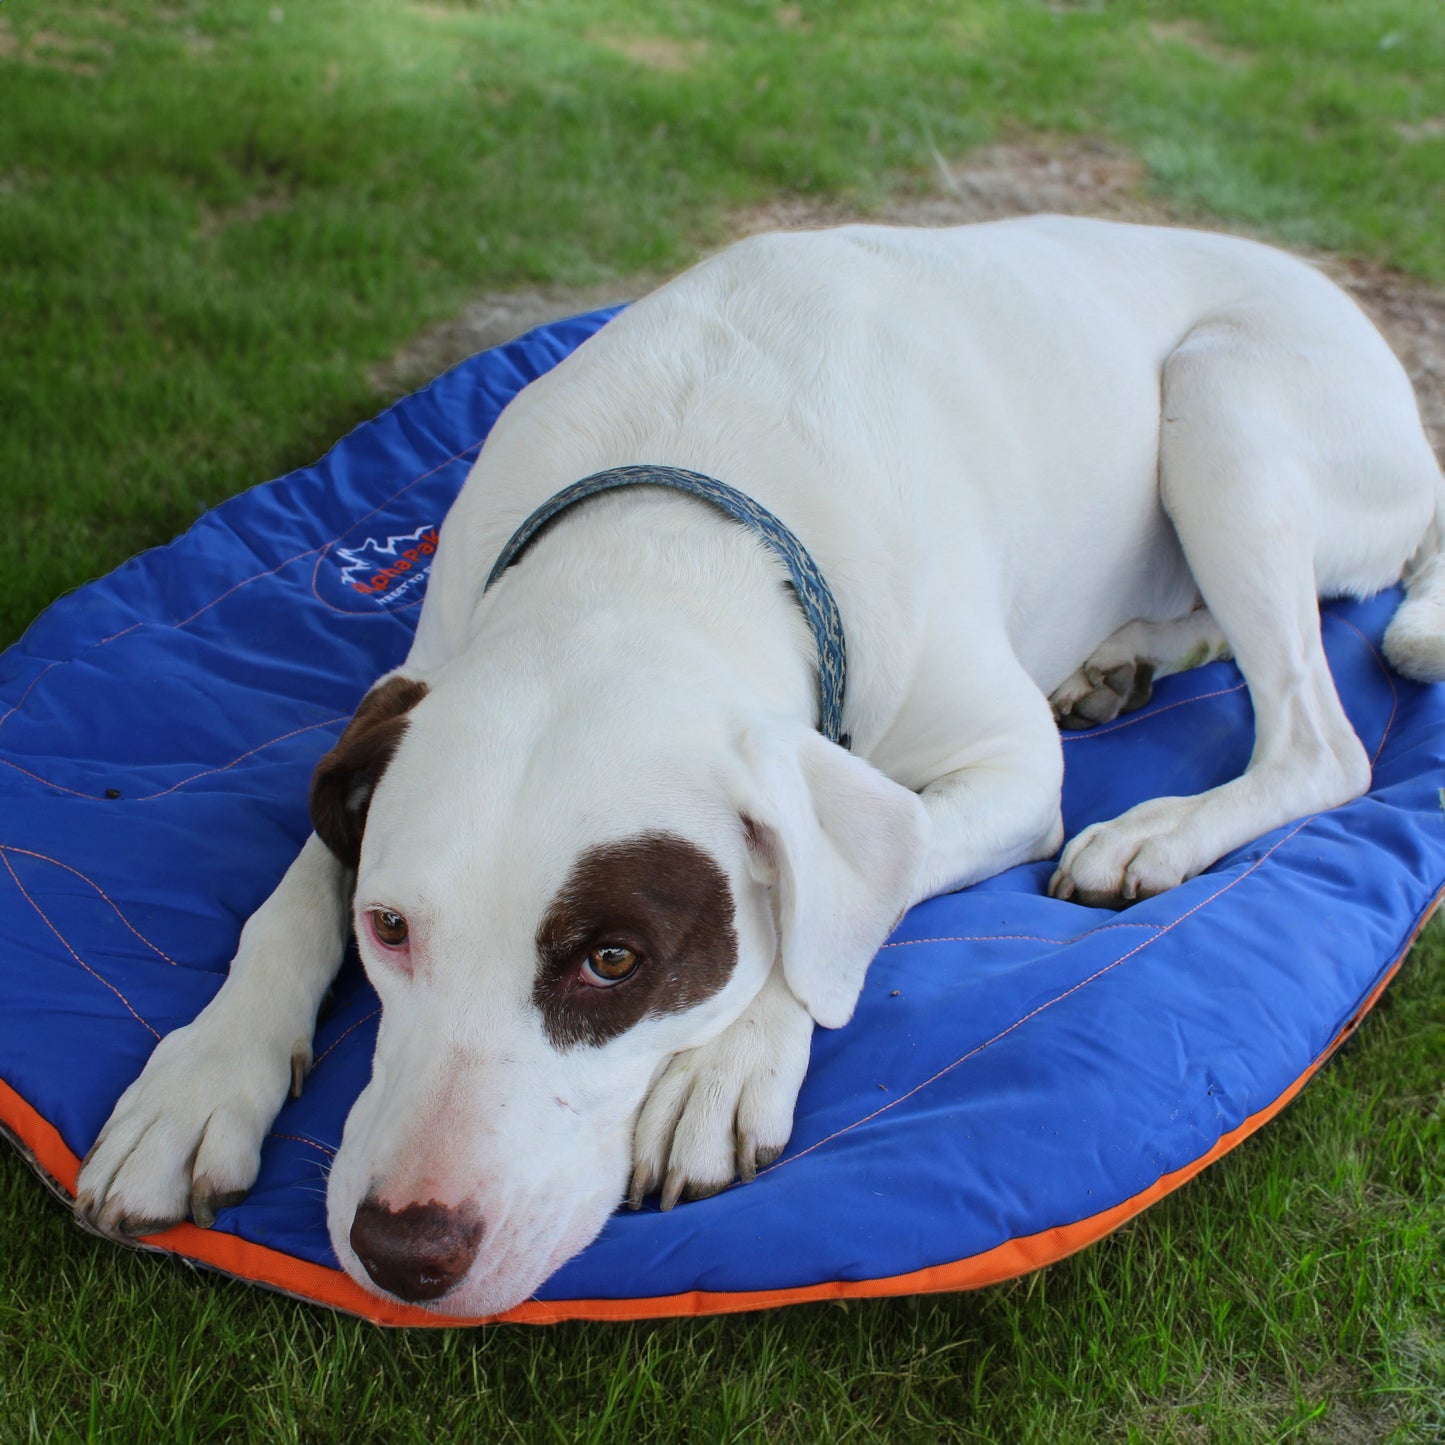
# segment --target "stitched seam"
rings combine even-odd
[[[316,547],[309,548],[286,559],[271,568],[243,579],[212,599],[187,617],[173,621],[167,625],[176,629],[184,628],[200,616],[238,591],[254,582],[276,574],[293,564],[330,545],[329,541]],[[124,632],[115,636],[124,636]]]
[[[1110,735],[1126,728],[1147,722],[1170,711],[1199,702],[1239,692],[1245,690],[1246,684],[1242,681],[1235,685],[1171,703],[1144,713],[1136,714],[1126,719],[1096,728],[1062,732],[1059,737],[1064,744],[1083,742]]]
[[[0,758],[0,763],[48,787],[68,795],[93,801],[97,799],[96,795],[84,793],[53,782],[23,767],[7,758]]]
[[[16,703],[0,717],[0,728],[3,728],[12,716],[21,709],[34,689],[45,676],[54,668],[62,664],[58,661],[52,661],[42,668],[31,681]]]
[[[340,715],[319,722],[301,727],[273,738],[245,752],[226,764],[201,771],[174,784],[165,790],[132,800],[138,802],[149,801],[164,797],[197,780],[226,772],[258,753],[278,743],[298,736],[309,731],[331,727],[348,720],[348,715]]]
[[[15,853],[49,863],[70,873],[79,878],[94,890],[112,909],[131,933],[162,959],[173,967],[178,966],[174,960],[138,930],[121,909],[94,880],[80,870],[53,857],[25,848],[12,845],[0,845],[0,855]]]
[[[320,1142],[305,1136],[272,1130],[268,1132],[268,1137],[301,1143],[319,1151],[329,1158],[334,1158],[337,1151]]]
[[[885,943],[879,951],[928,943],[951,942],[1023,941],[1052,944],[1058,946],[1068,946],[1104,932],[1120,929],[1146,929],[1159,931],[1166,925],[1143,923],[1118,923],[1102,926],[1062,940],[1032,935],[1007,934],[993,935],[953,935],[901,940]]]
[[[318,1056],[312,1061],[312,1073],[328,1057],[347,1036],[381,1013],[381,1009],[379,1005],[371,1012],[351,1025],[341,1034]]]
[[[146,802],[165,797],[200,779],[224,773],[258,753],[274,745],[313,730],[328,728],[348,720],[348,715],[341,715],[295,729],[259,744],[225,764],[203,770],[187,777],[160,791],[125,800],[134,803]],[[7,758],[0,757],[0,763],[46,786],[72,796],[94,801],[112,801],[102,794],[85,793],[57,783],[27,769]]]
[[[143,1018],[121,991],[83,960],[20,881],[8,859],[1,851],[0,858],[16,887],[46,925],[80,966],[119,998],[133,1017],[159,1041],[162,1036],[147,1020]]]
[[[1129,960],[1248,878],[1281,847],[1292,839],[1318,815],[1313,815],[1302,820],[1240,875],[1116,959],[1029,1012],[902,1094],[861,1118],[837,1130],[797,1153],[775,1163],[769,1169],[779,1169],[823,1147],[849,1132],[883,1115],[936,1082],[968,1060],[1019,1029],[1030,1020],[1081,990]],[[759,1175],[770,1171],[758,1170]]]

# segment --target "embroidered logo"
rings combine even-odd
[[[389,536],[383,541],[371,536],[355,547],[337,547],[334,554],[341,567],[341,582],[353,591],[372,598],[386,606],[392,606],[403,600],[415,601],[431,569],[431,560],[437,547],[437,527],[428,523],[407,534]]]

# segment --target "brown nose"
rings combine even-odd
[[[350,1243],[371,1279],[383,1290],[411,1302],[436,1299],[453,1287],[466,1273],[475,1258],[485,1228],[474,1206],[465,1204],[453,1210],[434,1201],[410,1204],[394,1213],[370,1195],[358,1206],[350,1233]]]

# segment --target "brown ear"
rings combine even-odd
[[[315,832],[335,855],[351,869],[358,866],[365,820],[374,790],[408,726],[407,714],[428,692],[425,682],[395,675],[367,692],[335,747],[321,758],[313,776],[310,794],[310,811]]]

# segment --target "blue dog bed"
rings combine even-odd
[[[1378,640],[1397,598],[1326,607],[1324,641],[1346,705],[1375,763],[1372,792],[1347,807],[1280,828],[1179,889],[1116,916],[1046,898],[1049,863],[1025,867],[912,910],[880,952],[851,1025],[817,1035],[789,1150],[754,1182],[675,1211],[618,1212],[596,1242],[506,1318],[535,1321],[721,1312],[802,1300],[965,1288],[1013,1276],[1077,1250],[1177,1186],[1279,1111],[1353,1027],[1390,977],[1445,883],[1445,690],[1405,683],[1383,665]],[[502,405],[609,319],[601,312],[551,325],[470,360],[345,438],[320,462],[224,503],[180,538],[56,603],[0,661],[0,880],[6,923],[0,962],[0,1121],[33,1162],[68,1194],[81,1157],[160,1037],[193,1017],[218,989],[245,918],[266,897],[306,836],[308,776],[372,680],[405,656],[439,524]],[[147,1242],[242,1277],[388,1323],[438,1324],[437,1315],[368,1296],[338,1271],[324,1230],[323,1179],[351,1103],[367,1078],[379,1005],[352,955],[317,1031],[315,1071],[267,1137],[257,1187],[208,1232],[183,1224]],[[1066,740],[1065,818],[1070,833],[1154,794],[1200,791],[1241,771],[1252,745],[1250,702],[1231,663],[1165,680],[1146,710]]]

